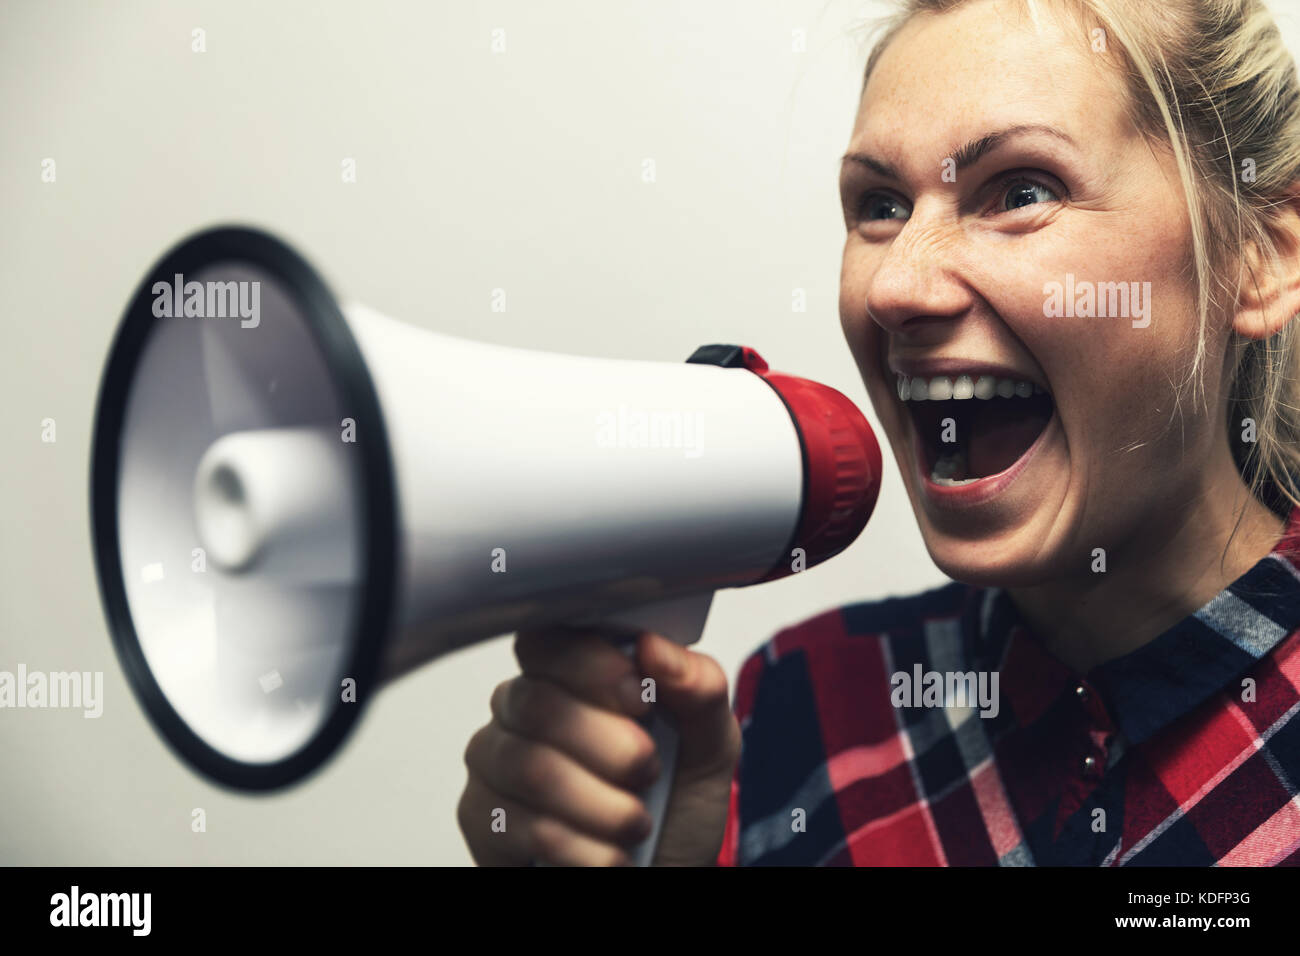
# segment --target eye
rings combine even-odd
[[[896,197],[885,193],[874,192],[866,195],[860,205],[860,218],[866,221],[873,221],[892,220],[905,221],[910,217],[911,209],[907,204]]]
[[[1022,176],[1013,176],[1005,179],[999,184],[999,194],[998,212],[1007,212],[1030,205],[1061,200],[1053,188],[1035,180]]]

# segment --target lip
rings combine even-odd
[[[957,358],[931,358],[923,360],[890,359],[887,364],[889,371],[895,375],[916,376],[927,378],[942,376],[956,377],[965,374],[974,378],[983,375],[1016,381],[1024,381],[1036,385],[1050,395],[1050,391],[1041,376],[995,363]]]
[[[932,481],[925,466],[925,453],[919,436],[916,432],[910,417],[904,410],[911,439],[914,466],[921,479],[921,486],[924,493],[935,505],[945,508],[965,508],[985,503],[1008,489],[1024,471],[1039,451],[1054,435],[1055,430],[1059,428],[1059,414],[1054,406],[1051,417],[1037,438],[1019,459],[1002,471],[959,486],[941,486]]]

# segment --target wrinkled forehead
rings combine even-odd
[[[944,13],[920,13],[910,19],[891,39],[877,61],[863,91],[852,134],[852,147],[871,146],[875,153],[893,153],[888,161],[901,163],[908,156],[929,156],[944,143],[962,143],[989,130],[1031,122],[1059,127],[1080,142],[1102,143],[1109,138],[1124,138],[1132,132],[1119,52],[1106,37],[1093,34],[1099,28],[1054,3],[1037,2],[1032,16],[1025,0],[973,0]]]

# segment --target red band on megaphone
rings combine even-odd
[[[751,348],[741,347],[740,364],[765,379],[785,402],[799,435],[804,458],[804,490],[801,515],[789,554],[762,580],[773,580],[792,574],[799,566],[795,549],[804,551],[803,568],[809,568],[839,553],[856,539],[869,519],[878,497],[882,468],[881,450],[869,424],[855,404],[837,390],[820,383],[770,370],[766,361]]]

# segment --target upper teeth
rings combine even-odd
[[[897,392],[900,399],[906,401],[940,400],[977,398],[986,400],[998,396],[1005,398],[1018,397],[1026,398],[1036,394],[1043,394],[1045,390],[1035,383],[983,375],[973,380],[970,375],[961,375],[955,378],[947,376],[938,376],[927,379],[919,376],[897,375]]]

